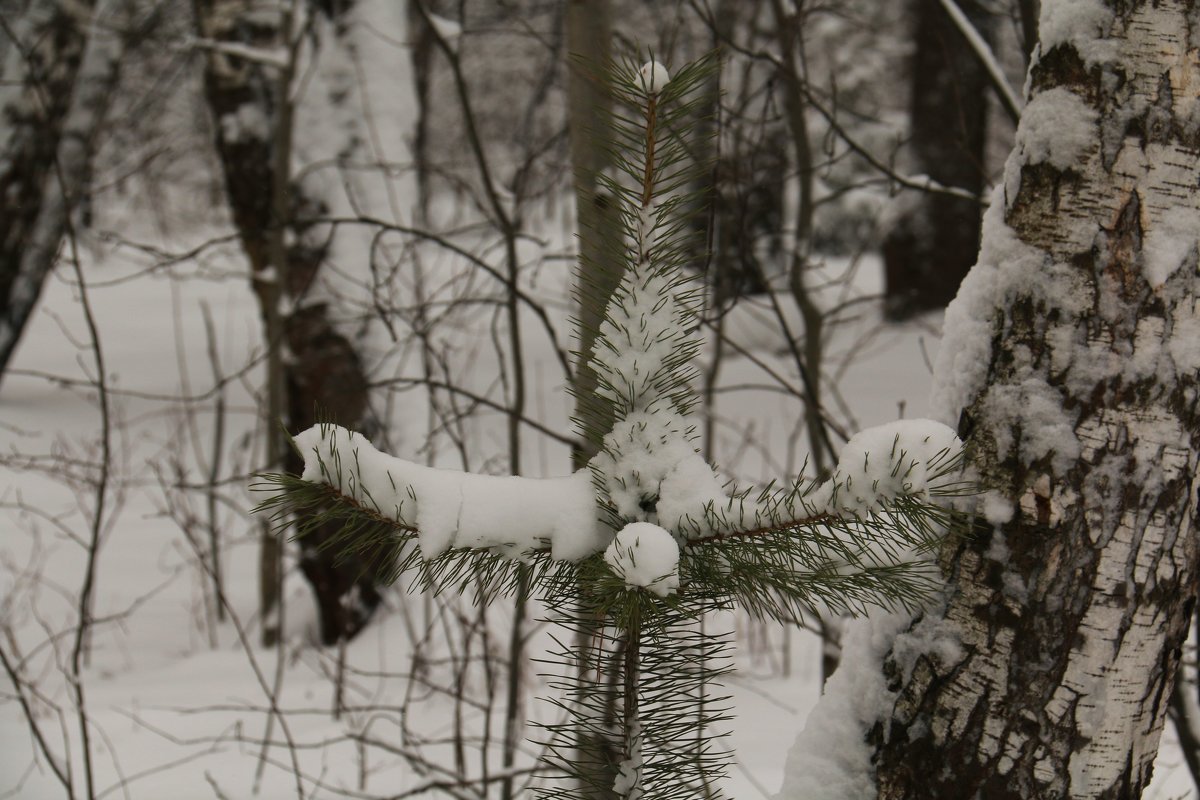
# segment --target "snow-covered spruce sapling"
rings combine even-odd
[[[564,478],[498,477],[435,469],[381,453],[359,434],[331,425],[314,426],[293,440],[305,463],[303,474],[265,476],[272,497],[262,505],[283,525],[295,517],[307,528],[337,519],[344,527],[333,545],[384,565],[393,580],[409,572],[424,589],[473,591],[478,602],[515,590],[519,565],[527,565],[532,584],[552,609],[568,609],[557,622],[583,639],[562,636],[555,656],[572,668],[549,685],[565,694],[550,701],[565,711],[562,723],[545,726],[547,761],[561,779],[541,789],[543,798],[577,797],[580,781],[624,798],[686,799],[714,795],[728,757],[711,741],[712,727],[729,713],[710,692],[729,667],[729,642],[721,636],[702,635],[696,622],[708,611],[740,606],[755,615],[789,622],[816,608],[836,612],[919,605],[934,584],[935,569],[925,554],[959,523],[940,500],[967,491],[960,479],[961,444],[950,428],[916,419],[865,431],[848,441],[832,479],[820,484],[802,477],[760,489],[731,487],[698,453],[691,421],[700,293],[683,267],[691,244],[688,224],[696,199],[687,193],[701,167],[689,157],[687,138],[701,109],[701,86],[715,63],[707,58],[671,76],[661,64],[614,66],[607,75],[615,99],[611,124],[603,133],[616,174],[597,176],[620,207],[624,236],[611,243],[626,271],[595,333],[592,361],[598,389],[580,400],[580,432],[599,446],[586,469]]]

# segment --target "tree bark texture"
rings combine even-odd
[[[941,184],[981,195],[984,184],[984,156],[989,85],[987,71],[938,0],[913,0],[915,49],[911,63],[911,149],[914,172],[927,175]],[[945,308],[976,259],[979,245],[981,205],[971,199],[939,193],[923,193],[914,197],[908,211],[898,220],[884,242],[886,311],[899,320],[930,309]],[[966,16],[985,38],[990,30],[990,14],[975,0],[956,0]]]
[[[95,139],[116,76],[119,45],[114,34],[105,30],[89,50],[90,65],[85,82],[77,87],[92,19],[93,3],[51,4],[9,2],[0,5],[4,18],[0,31],[0,172],[0,376],[1,380],[56,258],[69,214],[87,187]]]
[[[1196,503],[1200,424],[1196,406],[1200,363],[1200,282],[1197,275],[1197,240],[1200,235],[1200,131],[1196,115],[1200,76],[1200,6],[1181,0],[1095,3],[1086,15],[1063,0],[1045,0],[1041,44],[1031,69],[1029,98],[1003,186],[987,215],[981,258],[949,311],[934,399],[954,418],[990,495],[987,529],[941,554],[949,582],[944,622],[957,632],[962,658],[920,657],[911,669],[901,669],[894,653],[884,667],[895,702],[872,732],[879,799],[1138,798],[1149,780],[1193,608],[1197,574]]]
[[[335,328],[327,302],[314,302],[306,297],[329,255],[329,237],[303,220],[322,215],[327,207],[321,196],[292,177],[290,146],[290,104],[291,81],[280,81],[290,37],[282,28],[288,15],[278,10],[266,10],[250,0],[196,0],[196,15],[203,40],[213,43],[205,67],[205,92],[214,122],[215,145],[222,167],[232,217],[251,268],[268,347],[282,374],[277,392],[279,406],[267,424],[296,432],[323,420],[361,431],[367,414],[368,385],[363,363],[350,339]],[[317,598],[322,641],[328,645],[357,634],[379,601],[373,566],[354,558],[336,559],[332,551],[320,547],[337,529],[315,531],[302,542],[300,565]],[[261,604],[265,617],[278,591],[278,541],[263,541]],[[299,471],[300,462],[281,441],[268,458],[289,471]],[[330,4],[313,1],[310,13],[326,13]],[[345,13],[349,4],[336,4],[340,13]],[[292,357],[283,359],[285,345]]]

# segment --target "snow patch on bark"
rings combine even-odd
[[[1038,93],[1028,104],[1022,112],[1016,136],[1016,151],[1026,164],[1047,163],[1061,171],[1077,166],[1081,159],[1096,143],[1095,131],[1098,118],[1098,113],[1074,93],[1064,88],[1058,87]]]
[[[1015,511],[1014,505],[1006,496],[994,490],[989,490],[982,495],[980,505],[980,511],[987,522],[994,526],[1003,525],[1011,520]]]
[[[1042,378],[1030,374],[1026,379],[992,386],[987,389],[982,402],[982,412],[988,419],[988,429],[993,433],[998,457],[1004,459],[1014,452],[1020,453],[1023,464],[1049,457],[1056,474],[1063,474],[1077,458],[1080,452],[1080,445],[1074,433],[1075,417],[1062,406],[1062,395]]]
[[[1032,285],[1038,281],[1047,259],[1044,253],[1023,243],[1005,223],[1001,189],[996,187],[982,223],[982,247],[977,265],[969,272],[945,314],[941,345],[936,362],[930,406],[934,418],[952,427],[957,425],[959,414],[984,385],[992,346],[993,330],[999,311],[1005,307],[1015,287]]]
[[[939,614],[932,614],[923,617],[909,629],[898,635],[893,643],[889,657],[900,670],[906,683],[910,678],[920,659],[930,659],[941,668],[953,667],[963,659],[964,653],[957,627]]]
[[[1173,207],[1166,210],[1145,234],[1142,253],[1147,278],[1153,287],[1159,288],[1178,270],[1187,262],[1195,267],[1197,259],[1197,247],[1200,242],[1200,214],[1196,209],[1188,207]]]
[[[930,659],[942,668],[958,663],[964,655],[955,624],[933,613],[914,624],[912,614],[879,612],[849,623],[845,629],[841,661],[788,754],[783,785],[775,800],[862,800],[876,795],[872,750],[865,738],[872,727],[889,715],[897,697],[889,688],[883,670],[885,659],[891,659],[907,678],[922,658]]]
[[[999,186],[984,216],[980,260],[964,280],[955,299],[946,310],[941,345],[936,362],[930,406],[934,418],[954,427],[961,412],[985,392],[989,395],[982,407],[1002,419],[1011,436],[998,442],[1005,451],[1019,431],[1021,444],[1028,444],[1035,459],[1058,449],[1062,463],[1078,449],[1069,434],[1073,421],[1063,410],[1056,392],[1036,375],[1017,376],[1016,382],[1002,388],[989,386],[988,374],[993,338],[1011,323],[1010,310],[1017,299],[1026,298],[1041,308],[1072,316],[1083,313],[1092,291],[1085,285],[1086,277],[1070,264],[1056,262],[1051,254],[1024,243],[1005,221],[1005,202],[1001,202]],[[1048,350],[1056,373],[1094,372],[1072,329],[1048,334]],[[1008,170],[1019,172],[1020,158],[1009,159]],[[1094,234],[1079,232],[1090,241]]]
[[[1069,3],[1042,2],[1038,30],[1041,53],[1045,53],[1058,46],[1065,44],[1072,45],[1088,66],[1115,59],[1117,55],[1116,43],[1105,38],[1111,29],[1114,19],[1113,12],[1099,0],[1075,0]]]
[[[822,696],[810,713],[787,758],[783,785],[775,800],[859,800],[875,796],[874,769],[871,763],[871,749],[866,741],[866,733],[895,702],[895,694],[888,689],[882,670],[883,660],[892,642],[912,621],[908,614],[879,614],[851,622],[845,629],[840,667],[827,682]]]
[[[1200,300],[1184,300],[1190,307],[1190,313],[1184,313],[1184,307],[1177,307],[1176,316],[1173,322],[1173,334],[1168,340],[1168,349],[1178,375],[1200,370]]]
[[[271,124],[261,106],[259,102],[247,102],[238,106],[236,110],[222,115],[219,120],[223,137],[228,141],[234,143],[256,140],[267,140],[271,133]]]

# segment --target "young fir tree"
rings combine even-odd
[[[721,636],[700,635],[696,623],[704,613],[737,605],[758,616],[789,622],[816,608],[839,613],[920,604],[936,570],[925,554],[958,522],[938,499],[966,491],[960,477],[961,443],[949,428],[924,420],[905,421],[863,432],[847,443],[833,478],[820,485],[800,477],[761,489],[729,487],[698,452],[689,413],[695,402],[693,362],[698,352],[699,290],[682,267],[690,255],[697,169],[686,137],[695,125],[714,60],[705,59],[671,76],[661,64],[614,66],[607,75],[614,97],[612,119],[603,134],[616,173],[597,177],[620,206],[624,236],[607,244],[626,269],[594,336],[591,364],[598,388],[580,401],[578,425],[600,448],[585,469],[565,478],[497,477],[434,469],[380,453],[361,435],[333,425],[316,425],[293,440],[305,463],[303,474],[266,476],[273,497],[263,505],[282,523],[297,517],[307,529],[337,521],[343,530],[332,545],[385,568],[392,579],[411,573],[425,589],[471,591],[479,603],[516,589],[520,564],[549,608],[562,610],[563,644],[556,655],[569,668],[550,686],[565,693],[551,701],[565,711],[565,722],[546,726],[548,761],[558,779],[540,792],[543,798],[577,797],[582,783],[595,795],[662,800],[714,796],[728,757],[712,742],[713,724],[729,712],[711,692],[729,667],[729,642]],[[600,431],[585,420],[607,420]],[[577,647],[580,632],[590,644]]]

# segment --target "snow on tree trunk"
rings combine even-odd
[[[94,142],[104,116],[117,74],[122,42],[112,28],[116,3],[100,2],[94,16],[101,23],[94,26],[90,4],[34,6],[12,16],[0,32],[0,150],[0,377],[5,371],[56,258],[70,213],[88,186]]]
[[[204,85],[233,220],[250,263],[267,337],[277,353],[290,352],[282,365],[286,402],[278,415],[294,433],[324,419],[361,431],[366,424],[368,389],[360,342],[351,339],[344,324],[355,312],[341,301],[370,280],[368,262],[376,253],[364,244],[375,232],[355,225],[332,232],[319,218],[367,216],[396,219],[399,212],[386,170],[364,175],[351,167],[357,163],[385,164],[401,160],[379,150],[378,137],[402,143],[404,131],[397,131],[394,109],[378,95],[394,70],[384,59],[398,49],[378,42],[372,32],[384,32],[403,41],[403,9],[381,0],[331,4],[310,0],[297,1],[295,19],[306,24],[288,110],[281,101],[280,71],[288,61],[288,40],[282,29],[288,14],[242,0],[201,0],[197,25],[209,48]],[[353,558],[337,560],[319,545],[335,531],[314,532],[303,544],[300,565],[317,598],[322,641],[329,644],[356,634],[380,600],[370,567]],[[276,150],[287,141],[287,175],[278,176]],[[268,564],[262,573],[264,609],[273,593]],[[287,469],[300,465],[288,449]],[[272,189],[282,180],[283,203]],[[295,120],[288,132],[277,129],[289,119]],[[402,94],[389,84],[388,96]]]
[[[1200,7],[1177,0],[1126,2],[1045,0],[1026,106],[1005,176],[986,215],[980,259],[950,308],[935,377],[934,401],[945,420],[956,421],[986,487],[984,531],[941,554],[948,585],[945,608],[898,627],[878,620],[859,633],[864,664],[832,683],[809,722],[839,728],[841,752],[806,730],[790,757],[782,798],[862,798],[851,771],[875,772],[879,798],[1137,798],[1148,783],[1196,591],[1195,486],[1200,437],[1196,405],[1200,352],[1200,282],[1196,260],[1200,227]],[[871,692],[876,701],[869,710],[856,700]],[[846,756],[865,736],[860,755]]]

